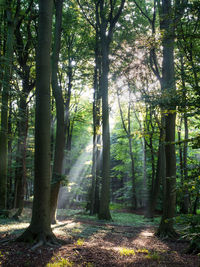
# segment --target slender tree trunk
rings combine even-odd
[[[66,165],[65,174],[68,176],[70,172],[71,164],[71,144],[72,140],[73,124],[70,120],[70,109],[71,95],[72,85],[73,75],[71,63],[71,46],[69,43],[68,52],[68,84],[66,100],[65,107],[65,114],[66,112],[65,121],[65,125],[66,145],[66,160],[65,167]]]
[[[10,138],[8,138],[8,186],[7,199],[8,199],[7,203],[8,209],[12,209],[13,207],[13,191],[12,187],[13,183],[13,179],[14,175],[13,176],[12,159],[13,161],[12,152],[12,141],[13,141],[11,137],[12,135],[12,102],[10,101],[9,109],[8,124],[8,136],[10,136]]]
[[[92,184],[91,189],[90,210],[90,216],[99,212],[99,201],[98,178],[97,176],[99,175],[97,170],[97,166],[99,166],[99,162],[97,162],[101,159],[98,157],[99,151],[99,143],[98,145],[100,126],[100,104],[99,87],[99,83],[100,67],[99,42],[98,33],[96,30],[96,38],[95,53],[95,57],[94,78],[94,85],[93,106],[93,152],[92,173]]]
[[[26,180],[26,145],[28,126],[28,120],[27,105],[26,101],[27,97],[23,92],[20,99],[19,110],[19,117],[20,119],[18,123],[18,139],[17,152],[17,156],[16,160],[17,164],[15,175],[16,182],[15,193],[15,208],[18,208],[18,210],[14,216],[17,220],[21,214],[23,210],[24,204],[24,196]]]
[[[143,157],[143,187],[142,191],[143,205],[145,208],[147,205],[147,147],[145,137],[143,137],[142,141]]]
[[[154,183],[151,186],[151,188],[149,194],[149,199],[147,207],[147,211],[145,215],[148,218],[153,218],[154,216],[156,205],[160,189],[161,182],[165,179],[165,156],[165,148],[163,142],[163,138],[164,138],[163,134],[163,130],[161,127],[160,134],[159,144],[158,153],[157,166],[156,171],[156,175]]]
[[[3,210],[7,208],[7,169],[8,147],[8,104],[9,98],[10,84],[12,68],[13,46],[14,38],[13,40],[14,34],[14,22],[12,16],[11,6],[10,2],[8,1],[7,6],[8,4],[7,15],[7,31],[6,50],[5,57],[6,61],[4,65],[4,69],[3,86],[1,102],[1,114],[0,137],[0,210]]]
[[[56,0],[56,22],[54,34],[54,44],[52,60],[52,86],[53,92],[56,102],[56,116],[57,120],[56,133],[56,139],[54,159],[53,171],[51,187],[51,200],[50,205],[51,219],[52,223],[56,223],[56,212],[58,197],[60,186],[62,180],[63,162],[64,157],[65,137],[64,114],[64,104],[61,87],[58,83],[58,79],[57,77],[58,73],[59,51],[60,53],[61,36],[62,16],[63,0]]]
[[[188,168],[187,164],[188,150],[188,143],[186,142],[184,142],[183,147],[183,184],[188,182]],[[187,91],[185,83],[185,74],[184,67],[183,58],[181,55],[181,75],[183,91],[183,95],[184,109],[188,109],[187,108],[187,97],[186,95]],[[187,187],[183,186],[183,199],[182,203],[183,203],[181,211],[186,214],[188,213],[190,200],[189,192],[187,189]],[[184,139],[187,140],[189,135],[188,132],[188,121],[187,114],[186,110],[185,110],[183,116],[184,128],[185,132]]]

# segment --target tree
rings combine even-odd
[[[103,130],[102,139],[103,143],[102,162],[102,186],[100,198],[100,209],[98,215],[100,219],[111,219],[109,208],[110,174],[110,141],[109,118],[108,90],[109,59],[110,47],[112,41],[113,33],[114,29],[124,7],[125,0],[121,0],[118,8],[115,1],[110,1],[108,4],[108,1],[100,0],[97,4],[96,8],[97,12],[97,16],[96,18],[97,22],[97,26],[99,30],[102,66],[100,82],[100,90],[102,98],[102,124]],[[105,12],[109,9],[108,15]]]
[[[38,42],[36,62],[36,111],[35,134],[35,168],[34,191],[34,197],[32,215],[30,226],[25,231],[17,240],[20,241],[27,241],[29,242],[33,240],[38,242],[34,247],[34,248],[50,242],[54,242],[55,239],[51,229],[50,210],[50,133],[50,85],[51,65],[50,56],[52,28],[52,15],[53,1],[45,0],[39,0],[39,23]]]
[[[179,21],[182,15],[182,7],[184,11],[185,0],[181,1],[175,1],[174,7],[172,0],[163,0],[159,7],[160,13],[160,28],[163,34],[162,44],[163,48],[163,52],[162,53],[163,57],[162,70],[161,89],[165,95],[166,94],[168,99],[164,105],[165,110],[165,143],[166,165],[166,177],[164,187],[164,194],[163,213],[162,217],[157,234],[160,236],[170,236],[174,237],[176,234],[173,228],[173,217],[175,216],[176,198],[176,162],[175,143],[174,145],[175,137],[175,131],[176,109],[176,86],[175,81],[174,58],[175,28],[175,24]]]
[[[18,21],[16,25],[15,33],[16,41],[16,51],[18,67],[16,65],[17,73],[20,77],[22,81],[22,88],[19,92],[19,99],[18,116],[19,120],[17,124],[18,139],[17,146],[16,158],[15,181],[15,192],[14,207],[19,209],[14,216],[16,218],[21,215],[24,205],[24,199],[26,179],[26,154],[27,150],[26,147],[27,143],[28,121],[28,108],[27,99],[31,91],[35,85],[35,81],[31,74],[31,69],[30,64],[32,56],[31,54],[31,50],[33,47],[33,37],[31,31],[31,24],[35,16],[33,10],[33,2],[32,0],[28,3],[28,7],[26,13],[22,12],[23,8],[19,5],[18,10],[24,15],[18,17]],[[24,40],[23,35],[27,36],[26,40]]]
[[[137,208],[137,204],[136,189],[135,168],[135,164],[134,157],[132,140],[131,125],[131,90],[129,86],[128,91],[128,107],[127,118],[128,124],[126,127],[125,120],[121,106],[120,100],[119,89],[117,92],[119,109],[120,111],[120,115],[122,123],[123,128],[128,139],[129,148],[129,152],[131,161],[131,171],[132,189],[132,208],[135,209]]]
[[[17,14],[17,8],[15,16],[13,13],[12,6],[12,2],[13,1],[9,0],[5,2],[5,9],[7,28],[6,45],[6,49],[5,56],[6,62],[4,62],[4,67],[3,84],[1,104],[1,114],[0,137],[0,210],[5,210],[7,207],[7,168],[8,146],[8,105],[10,88],[10,84],[12,75],[12,59],[13,55],[14,35],[14,30]]]
[[[58,67],[61,38],[62,16],[63,0],[58,0],[55,2],[56,14],[56,18],[54,34],[54,43],[52,59],[52,86],[53,92],[56,102],[56,118],[57,120],[56,133],[55,152],[54,157],[53,172],[51,186],[51,200],[50,205],[51,219],[54,224],[56,221],[56,212],[58,196],[60,185],[62,178],[62,173],[64,153],[65,143],[65,137],[64,114],[64,104],[62,92],[61,87],[58,82]]]

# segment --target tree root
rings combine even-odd
[[[158,237],[163,240],[168,240],[166,239],[175,240],[178,238],[179,238],[179,234],[173,229],[158,229],[158,231],[154,234]]]
[[[33,244],[33,245],[31,248],[31,250],[34,250],[42,246],[46,246],[57,247],[61,245],[57,238],[55,236],[52,232],[48,233],[36,233],[32,232],[30,228],[27,228],[25,232],[14,241],[21,242],[25,242]]]

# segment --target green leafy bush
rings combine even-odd
[[[190,241],[190,247],[189,247],[187,252],[190,253],[200,253],[200,215],[186,214],[188,215],[181,215],[176,218],[176,223],[180,226],[182,226],[182,234],[181,238],[184,238]]]

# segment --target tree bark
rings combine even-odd
[[[62,14],[63,0],[57,0],[55,4],[56,6],[56,21],[54,35],[54,43],[52,59],[52,88],[56,103],[56,117],[57,121],[56,132],[56,139],[54,159],[52,179],[51,186],[51,200],[50,205],[51,219],[52,223],[56,223],[56,212],[58,197],[60,186],[62,180],[63,162],[64,157],[65,139],[64,113],[64,104],[62,92],[61,87],[58,83],[58,68],[59,56],[61,41]]]
[[[173,218],[175,215],[176,193],[176,157],[174,141],[175,141],[175,130],[176,108],[173,98],[176,94],[175,78],[174,67],[174,29],[172,13],[172,4],[171,0],[163,0],[161,9],[160,26],[163,31],[163,39],[162,43],[163,47],[162,79],[161,85],[163,93],[168,95],[166,100],[169,104],[165,103],[165,143],[166,165],[166,176],[164,197],[163,208],[163,213],[161,221],[159,226],[158,233],[161,236],[175,236],[175,232],[173,228]]]
[[[2,101],[1,108],[1,116],[0,137],[0,210],[3,210],[7,208],[7,169],[8,147],[8,104],[9,98],[10,84],[12,68],[13,47],[14,39],[14,20],[12,16],[11,4],[9,0],[7,3],[7,8],[6,12],[7,16],[7,31],[6,48],[5,57],[6,61],[4,66],[4,70],[3,85],[1,103]]]
[[[92,183],[91,187],[90,206],[90,215],[98,214],[99,210],[99,192],[98,179],[99,173],[98,169],[100,164],[99,150],[100,133],[99,134],[100,128],[100,100],[99,85],[100,69],[101,63],[100,65],[99,44],[99,37],[98,32],[96,29],[96,34],[95,53],[95,57],[94,78],[94,84],[93,105],[93,150],[92,171]]]
[[[157,167],[156,170],[156,175],[154,183],[151,186],[151,188],[149,194],[149,199],[147,207],[147,211],[145,215],[145,217],[149,218],[153,218],[154,216],[156,206],[159,193],[160,189],[161,181],[162,183],[165,179],[165,174],[166,170],[165,161],[166,161],[165,156],[165,147],[163,142],[164,138],[164,130],[162,127],[160,130],[159,146],[158,151]],[[164,183],[163,186],[165,189]]]
[[[51,229],[50,212],[50,159],[51,155],[50,148],[50,81],[51,69],[50,54],[51,46],[52,24],[52,13],[53,1],[45,0],[39,0],[39,24],[38,43],[36,59],[36,109],[35,132],[35,166],[34,189],[34,195],[32,215],[30,226],[25,231],[17,240],[29,242],[34,241],[39,242],[33,247],[35,248],[48,242],[54,242],[55,239]]]
[[[109,207],[110,197],[110,138],[109,119],[109,115],[108,92],[108,84],[109,62],[109,45],[107,39],[105,35],[106,33],[103,25],[102,29],[101,38],[102,60],[102,75],[100,81],[100,87],[102,98],[102,117],[103,133],[102,137],[103,143],[103,151],[102,155],[103,155],[102,178],[102,185],[100,201],[99,219],[103,219],[110,220],[111,218]]]

